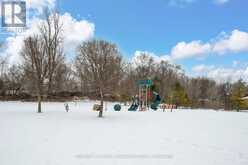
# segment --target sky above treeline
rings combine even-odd
[[[64,26],[64,40],[65,52],[70,59],[75,55],[75,49],[78,44],[93,38],[108,40],[117,44],[126,59],[131,61],[143,52],[147,53],[151,56],[158,62],[161,60],[168,60],[169,62],[181,65],[188,76],[206,76],[222,82],[228,80],[235,81],[241,78],[248,82],[248,23],[247,14],[248,1],[244,0],[141,0],[85,0],[81,1],[51,0],[26,0],[28,17],[27,24],[28,29],[25,32],[16,34],[0,33],[0,41],[5,42],[6,46],[0,53],[3,56],[9,56],[10,63],[17,63],[20,59],[18,53],[20,51],[23,39],[27,36],[36,32],[38,23],[43,19],[43,9],[48,7],[59,9]]]

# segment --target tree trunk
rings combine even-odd
[[[38,94],[38,113],[42,113],[41,108],[41,96],[42,95]]]
[[[42,113],[41,106],[42,97],[41,99],[42,93],[42,84],[40,80],[39,80],[37,85],[37,89],[38,91],[37,92],[38,98],[37,102],[38,100],[38,113]]]
[[[100,109],[98,117],[101,118],[103,117],[103,104],[104,106],[103,101],[103,93],[101,88],[100,91],[101,98],[101,102],[100,106],[101,104],[101,109]]]

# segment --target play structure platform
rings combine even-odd
[[[131,107],[127,110],[130,111],[138,111],[136,110],[145,111],[150,109],[148,108],[154,109],[152,110],[157,110],[159,105],[161,102],[161,98],[157,92],[151,90],[151,87],[153,84],[152,80],[148,79],[144,80],[142,80],[138,81],[139,93],[139,94],[134,97],[133,96],[133,101]],[[154,98],[153,100],[151,99]]]

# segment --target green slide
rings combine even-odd
[[[127,110],[130,111],[137,111],[137,110],[139,106],[133,103],[129,109]]]
[[[153,93],[155,97],[155,98],[152,103],[151,105],[151,109],[155,110],[156,111],[157,110],[159,105],[161,102],[161,98],[158,93],[154,92]]]

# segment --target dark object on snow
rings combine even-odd
[[[114,107],[115,112],[116,111],[120,111],[121,109],[121,105],[120,104],[116,104]]]
[[[139,107],[139,103],[140,101],[138,95],[134,96],[136,97],[132,97],[133,102],[131,106],[128,110],[129,111],[137,111],[138,107]]]
[[[158,93],[154,92],[152,93],[155,95],[155,99],[153,101],[151,105],[151,110],[152,108],[155,112],[157,110],[159,105],[161,101],[161,98]]]
[[[68,103],[65,103],[65,108],[66,112],[69,112],[69,107]]]

